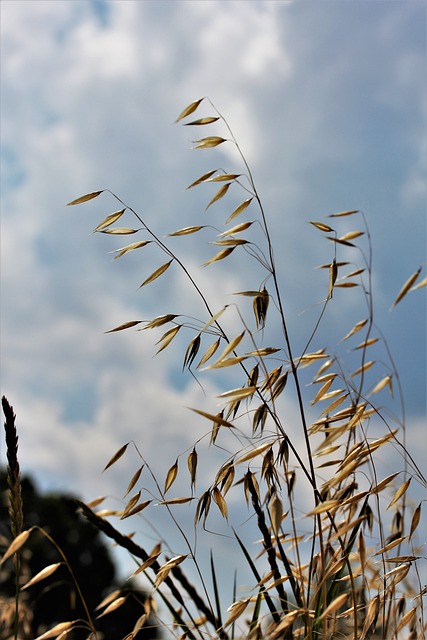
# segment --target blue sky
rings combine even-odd
[[[86,192],[109,188],[133,207],[162,235],[192,224],[223,219],[222,203],[205,215],[208,191],[185,191],[185,187],[206,170],[222,165],[233,171],[237,155],[224,145],[218,152],[190,152],[192,133],[173,122],[186,104],[207,95],[227,119],[248,160],[268,216],[276,246],[276,260],[284,288],[289,325],[297,350],[303,346],[327,290],[325,273],[314,268],[331,260],[331,245],[306,221],[323,220],[328,214],[349,209],[363,209],[371,233],[373,249],[373,283],[376,320],[390,344],[404,391],[408,442],[421,466],[427,453],[425,435],[426,334],[425,290],[413,292],[390,314],[389,309],[402,284],[426,260],[426,4],[414,1],[192,2],[1,1],[2,54],[1,59],[1,186],[2,208],[1,393],[8,397],[18,415],[22,470],[33,473],[43,487],[67,489],[89,499],[99,494],[120,495],[129,475],[122,467],[102,476],[101,470],[113,452],[124,442],[134,439],[161,475],[200,434],[200,423],[185,407],[207,403],[192,377],[179,374],[185,341],[154,358],[153,334],[131,332],[107,335],[103,332],[126,321],[192,308],[193,298],[181,276],[175,275],[142,294],[137,287],[160,262],[153,253],[112,262],[110,251],[126,243],[90,232],[116,205],[105,196],[75,209],[63,205]],[[210,249],[198,241],[185,255],[215,309],[234,291],[246,289],[253,272],[238,268],[238,263],[197,271]],[[341,337],[365,312],[353,295],[341,290],[320,334],[328,346]],[[223,391],[220,377],[203,380],[208,397]],[[353,228],[353,220],[344,221],[344,232]]]

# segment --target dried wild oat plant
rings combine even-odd
[[[374,323],[371,239],[363,211],[352,210],[331,214],[326,221],[310,221],[315,234],[320,232],[330,244],[330,259],[324,266],[326,295],[303,349],[293,347],[268,219],[249,166],[226,120],[206,97],[190,104],[176,120],[198,130],[220,126],[225,133],[196,138],[194,149],[209,152],[222,145],[233,145],[241,158],[241,173],[214,168],[192,181],[188,189],[218,186],[206,207],[218,210],[234,192],[238,204],[226,209],[223,231],[212,240],[217,252],[207,257],[203,267],[216,268],[217,263],[242,258],[253,261],[257,280],[253,288],[235,293],[235,303],[213,308],[184,261],[156,233],[149,222],[109,190],[94,191],[68,203],[77,206],[104,195],[119,203],[119,210],[105,217],[95,228],[94,232],[122,236],[138,234],[141,239],[116,249],[116,259],[153,245],[160,256],[141,284],[142,289],[178,268],[204,309],[199,319],[166,311],[152,320],[129,320],[109,332],[158,330],[157,353],[167,349],[176,337],[186,335],[182,366],[196,378],[214,371],[235,377],[235,385],[219,394],[220,412],[194,406],[194,420],[200,420],[212,448],[223,446],[224,457],[209,485],[198,482],[198,472],[210,450],[202,447],[203,436],[187,452],[177,452],[163,481],[156,478],[135,444],[131,445],[141,459],[137,468],[132,469],[121,510],[97,509],[103,499],[80,505],[82,513],[110,539],[130,553],[137,563],[134,575],[143,575],[152,587],[152,596],[127,638],[134,638],[150,614],[156,616],[163,634],[184,639],[220,638],[275,639],[425,639],[424,592],[420,574],[425,559],[424,540],[418,529],[422,506],[410,500],[410,487],[416,483],[425,488],[426,480],[405,446],[405,418],[392,418],[375,401],[400,394],[400,382],[386,341]],[[234,597],[230,603],[220,588],[221,561],[212,557],[209,576],[203,573],[189,532],[181,527],[172,509],[193,505],[194,527],[208,529],[214,509],[228,527],[229,540],[239,552]],[[119,531],[120,521],[150,511],[153,507],[166,509],[182,540],[182,550],[171,558],[161,541],[148,551]],[[339,303],[342,288],[359,297],[358,316],[333,348],[320,345],[320,327],[328,310]],[[233,526],[231,492],[245,505],[258,530],[256,553],[244,538],[244,525],[239,531]],[[212,225],[196,223],[168,234],[185,242],[212,232]],[[289,434],[282,398],[291,398],[298,408],[298,437]],[[409,278],[396,297],[393,307],[411,292],[425,285],[420,268]],[[104,616],[121,607],[124,597],[115,593],[99,605]],[[384,477],[380,463],[390,452],[401,461],[395,473]],[[170,497],[175,481],[185,473],[188,479],[188,495]],[[245,563],[253,579],[251,586],[238,585],[238,567]],[[72,624],[57,628],[38,638],[68,637]],[[107,470],[128,453],[130,443],[124,443],[106,465]],[[237,311],[239,330],[230,335],[226,319]],[[154,480],[157,496],[147,499],[144,480]],[[188,122],[191,115],[207,106],[207,114]],[[115,226],[122,217],[137,222],[131,226]],[[159,614],[156,601],[170,614]],[[361,264],[353,265],[356,254]]]

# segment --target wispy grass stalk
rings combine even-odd
[[[213,480],[198,490],[197,473],[204,435],[196,441],[190,452],[176,453],[162,486],[145,463],[154,480],[159,505],[166,509],[183,543],[185,553],[160,561],[160,542],[151,554],[134,546],[104,518],[81,504],[82,511],[98,528],[135,556],[157,592],[173,615],[185,638],[275,638],[317,640],[390,638],[394,640],[424,638],[426,631],[419,568],[423,554],[414,541],[421,514],[421,504],[412,511],[407,495],[411,477],[426,488],[426,480],[406,448],[403,402],[401,419],[392,420],[375,397],[393,401],[396,390],[401,397],[401,385],[389,347],[374,321],[372,262],[372,242],[365,214],[357,209],[331,214],[326,221],[309,221],[334,246],[325,265],[321,265],[329,279],[319,311],[299,353],[290,334],[283,289],[267,215],[247,161],[227,121],[208,99],[202,98],[187,106],[176,120],[197,130],[222,125],[226,137],[216,133],[194,140],[195,150],[209,150],[231,143],[241,160],[242,174],[214,168],[191,182],[189,189],[215,184],[218,188],[205,209],[223,206],[232,191],[242,193],[245,199],[227,213],[223,231],[212,241],[218,252],[204,263],[203,268],[240,257],[253,260],[255,284],[247,291],[234,292],[236,300],[251,299],[254,316],[244,314],[237,302],[215,309],[180,255],[152,229],[151,224],[110,190],[94,191],[68,204],[83,204],[106,193],[124,208],[104,218],[94,231],[118,236],[142,232],[143,240],[116,249],[116,259],[153,243],[165,261],[156,267],[140,286],[147,287],[175,268],[182,271],[208,317],[196,318],[167,311],[151,320],[130,320],[109,331],[165,329],[157,343],[159,353],[185,332],[191,332],[182,365],[199,383],[204,374],[225,371],[235,373],[235,388],[225,390],[215,399],[223,404],[221,409],[193,409],[211,426],[205,435],[218,450],[224,430],[234,439],[235,447],[223,445],[224,457]],[[235,537],[255,581],[240,600],[236,590],[231,605],[221,612],[225,597],[218,588],[220,568],[211,563],[213,598],[186,532],[170,508],[195,500],[194,524],[205,528],[214,505]],[[338,296],[359,295],[358,316],[335,348],[322,346],[321,332],[328,310],[335,310]],[[227,493],[242,491],[241,503],[247,502],[261,538],[262,551],[255,560],[230,520]],[[178,459],[186,453],[190,487],[188,496],[167,497],[179,474]],[[403,470],[382,478],[379,454],[391,450],[401,452]],[[288,431],[282,411],[282,396],[296,404],[300,425],[298,432]],[[119,511],[109,513],[120,517],[137,515],[150,504],[139,500],[142,489]],[[199,223],[172,232],[169,237],[199,237],[213,226]],[[394,306],[415,288],[421,268],[407,280],[395,299]],[[237,308],[239,330],[234,336],[223,318]],[[125,214],[142,226],[136,228],[113,226]],[[201,585],[189,581],[185,568],[191,562]],[[208,115],[187,121],[204,104],[208,106]],[[117,463],[128,447],[120,447],[107,466]],[[144,481],[139,471],[130,482],[131,487]],[[361,266],[354,264],[354,255],[359,255]],[[308,379],[307,368],[316,369]],[[349,232],[349,221],[357,226]]]
[[[2,406],[5,417],[4,427],[5,431],[7,466],[7,481],[9,501],[8,505],[11,533],[14,538],[21,534],[23,529],[23,507],[21,487],[21,479],[19,462],[18,457],[18,436],[15,421],[16,417],[13,408],[9,403],[6,397],[2,396]],[[15,640],[17,640],[19,632],[20,577],[20,551],[18,550],[14,555],[15,587],[15,603],[14,636]]]

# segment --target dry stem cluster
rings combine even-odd
[[[411,483],[427,484],[424,477],[404,445],[405,418],[391,420],[376,404],[376,398],[400,393],[400,382],[384,338],[374,324],[370,234],[362,211],[353,210],[332,214],[326,222],[312,221],[313,232],[323,234],[331,244],[331,259],[324,267],[327,294],[303,350],[295,353],[289,333],[279,273],[266,214],[246,160],[225,119],[206,98],[191,103],[177,119],[196,129],[223,126],[226,137],[211,135],[195,139],[195,150],[210,150],[229,143],[237,149],[243,165],[241,174],[214,168],[190,183],[189,189],[217,183],[217,189],[206,208],[226,202],[228,193],[240,190],[244,196],[225,218],[224,229],[213,240],[217,252],[203,264],[209,268],[242,252],[257,264],[259,279],[253,289],[236,293],[236,304],[213,309],[184,262],[151,228],[146,220],[108,190],[95,191],[68,203],[76,206],[108,193],[121,207],[96,225],[95,232],[122,236],[140,232],[142,239],[115,250],[117,259],[153,243],[164,258],[140,285],[146,287],[173,269],[181,269],[206,312],[199,320],[168,312],[149,321],[130,320],[110,331],[161,329],[157,352],[164,351],[179,334],[191,333],[183,355],[183,365],[197,380],[203,371],[233,371],[237,384],[218,395],[222,407],[219,412],[193,408],[206,426],[211,447],[216,447],[227,433],[227,450],[210,486],[200,486],[197,476],[202,463],[199,441],[185,454],[178,453],[162,482],[154,477],[158,499],[146,499],[143,476],[152,470],[145,459],[130,477],[121,511],[99,511],[100,500],[79,505],[84,515],[116,544],[126,549],[137,561],[136,575],[144,574],[153,592],[128,638],[134,638],[149,615],[155,613],[164,632],[183,639],[238,638],[274,640],[352,638],[414,639],[426,637],[420,565],[425,559],[418,528],[422,504],[413,504],[408,496]],[[233,602],[226,602],[220,588],[221,561],[212,561],[210,575],[203,574],[189,536],[179,525],[172,510],[181,504],[194,504],[194,527],[207,527],[215,509],[227,524],[230,519],[228,500],[230,490],[239,493],[259,531],[259,553],[255,559],[241,536],[230,524],[230,534],[242,555],[235,568],[245,562],[254,581],[244,594],[236,581]],[[160,542],[150,551],[142,548],[110,522],[134,517],[157,504],[166,509],[182,536],[182,551],[171,558]],[[360,294],[364,312],[337,342],[337,350],[314,348],[327,307],[338,303],[340,288]],[[14,542],[2,560],[17,554],[29,533],[20,531],[19,470],[12,456],[10,463],[10,486]],[[298,406],[298,437],[291,436],[282,411],[284,396]],[[188,243],[188,237],[213,230],[209,224],[196,224],[170,233]],[[390,452],[399,454],[400,465],[393,474],[382,477],[379,464]],[[179,474],[188,473],[188,495],[170,498],[170,492]],[[66,622],[37,639],[71,637],[74,621]],[[358,357],[357,366],[348,374],[338,350],[341,343],[351,348],[352,358]],[[404,284],[394,303],[427,281],[417,283],[421,268]],[[124,597],[115,593],[103,602],[100,609],[105,615],[121,606]],[[240,327],[233,336],[226,331],[224,318],[237,307]],[[105,467],[110,468],[126,454],[130,443],[124,443]],[[251,300],[253,317],[245,317],[238,304],[243,298]],[[122,215],[135,219],[137,227],[115,226]],[[171,623],[157,613],[156,599],[171,613]],[[203,105],[207,104],[212,114],[187,121]],[[96,638],[96,621],[87,620],[89,637]],[[356,230],[339,233],[348,220],[355,221]],[[360,252],[361,266],[353,266],[354,252]],[[235,450],[229,450],[230,436],[234,437]],[[311,506],[301,515],[301,504]],[[195,571],[199,581],[188,580]],[[183,455],[187,464],[178,466]]]

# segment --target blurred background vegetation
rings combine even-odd
[[[108,546],[104,541],[101,533],[78,513],[74,496],[57,493],[40,493],[31,477],[22,477],[22,494],[24,510],[24,528],[28,529],[34,526],[42,527],[55,541],[65,554],[76,577],[90,612],[96,618],[96,607],[109,593],[119,589],[127,599],[119,609],[96,621],[96,626],[102,634],[103,640],[117,640],[125,636],[144,612],[145,593],[134,583],[120,580]],[[23,592],[27,621],[27,630],[32,633],[25,640],[35,637],[57,623],[87,617],[67,568],[61,565],[53,575]],[[22,553],[22,574],[24,583],[47,566],[62,561],[58,551],[40,532],[34,530]],[[0,616],[0,639],[5,640],[10,636],[7,627],[7,606],[9,602],[14,609],[15,575],[11,559],[0,571],[0,596],[3,612]],[[3,550],[9,545],[12,537],[9,527],[7,478],[6,470],[0,471],[0,540]],[[152,639],[159,638],[158,631],[149,625],[138,633],[137,638]],[[74,629],[69,639],[80,640],[87,637],[88,629]]]

